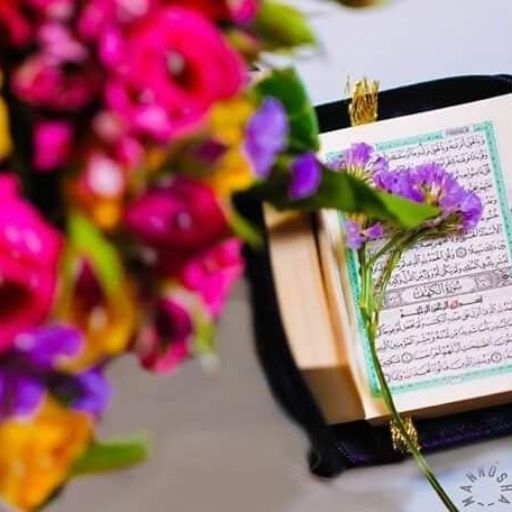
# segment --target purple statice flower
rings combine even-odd
[[[475,193],[464,188],[459,184],[455,177],[438,164],[434,163],[427,163],[415,167],[394,171],[382,171],[375,174],[374,182],[377,187],[388,192],[405,198],[415,202],[424,203],[438,207],[441,211],[440,217],[434,221],[434,225],[439,226],[441,222],[448,221],[447,227],[453,230],[466,232],[472,230],[477,224],[482,216],[483,208],[481,200]]]
[[[382,224],[376,222],[364,228],[360,223],[354,220],[347,220],[344,225],[346,237],[347,246],[352,249],[360,249],[365,242],[369,240],[374,240],[383,236],[384,232]]]
[[[291,166],[291,180],[289,186],[288,193],[290,198],[296,200],[303,199],[310,196],[316,192],[320,184],[322,175],[320,165],[314,153],[309,152],[301,155],[294,160]]]
[[[371,178],[376,173],[388,170],[388,163],[387,159],[377,153],[372,145],[364,143],[354,143],[344,152],[332,159],[328,160],[328,164],[334,171],[345,171],[349,173],[365,179]]]
[[[61,370],[62,363],[78,354],[82,347],[82,338],[78,331],[70,327],[59,325],[51,325],[15,337],[12,349],[0,355],[0,418],[11,417],[31,417],[42,403],[48,392],[61,399],[59,392],[64,381],[75,393],[65,395],[70,406],[96,414],[100,412],[99,407],[94,408],[82,406],[92,400],[98,405],[101,400],[99,395],[106,398],[100,403],[104,404],[108,396],[108,388],[106,384],[101,392],[99,385],[93,386],[84,373],[76,375],[68,374]]]
[[[244,146],[245,151],[256,175],[260,178],[264,178],[268,177],[277,155],[286,148],[289,128],[286,111],[280,101],[271,97],[265,98],[257,112],[251,118],[246,129],[246,138]]]

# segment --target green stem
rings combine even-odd
[[[376,301],[373,293],[372,278],[372,266],[360,265],[362,286],[361,296],[365,299],[361,301],[361,307],[368,334],[371,357],[383,399],[394,424],[397,428],[408,450],[414,458],[418,466],[431,486],[445,506],[448,511],[453,512],[459,511],[439,482],[416,443],[411,437],[403,420],[397,409],[391,392],[386,380],[377,352],[376,341],[379,323],[380,310],[385,296],[386,289],[393,271],[405,249],[414,243],[416,237],[411,237],[392,252],[388,259],[379,283],[379,297]]]

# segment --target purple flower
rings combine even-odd
[[[328,161],[328,165],[335,171],[345,171],[360,177],[368,178],[379,172],[388,170],[388,163],[386,159],[376,153],[374,147],[365,143],[354,143],[345,151]]]
[[[55,367],[63,358],[70,358],[78,354],[82,346],[82,341],[80,333],[76,330],[72,328],[58,325],[54,325],[35,330],[17,337],[14,342],[14,348],[22,358],[26,359],[39,368],[49,369]]]
[[[259,110],[253,115],[249,122],[246,130],[245,151],[253,167],[255,174],[261,178],[266,178],[269,174],[274,163],[276,156],[286,148],[288,133],[288,122],[286,112],[280,101],[272,97],[264,98],[263,103]]]
[[[109,401],[111,394],[111,389],[100,368],[94,368],[76,375],[56,374],[50,384],[51,391],[57,398],[66,403],[74,409],[82,411],[96,417],[100,416],[105,409]]]
[[[444,169],[440,164],[428,163],[414,167],[396,171],[382,171],[375,174],[374,182],[377,187],[383,190],[418,203],[421,202],[441,208],[441,216],[434,221],[433,225],[439,226],[441,222],[446,221],[446,226],[452,230],[467,232],[474,228],[482,217],[483,207],[481,200],[474,192],[464,189],[457,181],[455,177]]]
[[[319,186],[321,181],[321,169],[314,153],[308,152],[296,158],[291,167],[292,174],[288,193],[291,198],[295,200],[299,200],[307,197],[315,193]]]
[[[391,170],[382,170],[377,172],[373,177],[373,181],[377,188],[387,192],[410,200],[416,202],[424,202],[424,195],[421,190],[418,190],[410,169],[400,170],[395,171]]]
[[[95,414],[99,414],[105,405],[108,397],[108,387],[105,381],[100,382],[101,376],[92,374],[97,370],[93,370],[77,375],[67,374],[61,369],[64,362],[78,354],[82,347],[82,340],[79,332],[69,326],[53,325],[35,330],[17,337],[11,350],[2,354],[0,358],[0,418],[15,416],[20,417],[29,417],[35,413],[49,391],[58,399],[64,399],[69,406]]]
[[[347,246],[352,249],[359,249],[367,241],[377,239],[383,236],[384,232],[383,226],[379,222],[374,223],[364,229],[360,223],[354,220],[347,220],[344,225],[345,229]]]

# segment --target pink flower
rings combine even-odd
[[[0,211],[0,303],[2,307],[0,314],[0,351],[8,350],[15,336],[32,328],[44,321],[52,306],[56,287],[58,265],[62,243],[60,234],[46,223],[33,206],[19,196],[16,180],[13,175],[0,175],[0,200],[2,204]]]
[[[136,352],[143,366],[152,371],[159,373],[166,373],[172,370],[191,355],[189,347],[193,333],[193,325],[191,316],[185,305],[175,297],[160,298],[153,308],[154,313],[150,323],[142,328],[139,340],[136,346]]]
[[[63,121],[44,121],[37,124],[34,129],[34,164],[36,169],[43,172],[52,170],[62,166],[66,163],[70,155],[72,139],[72,128],[69,122]]]
[[[242,244],[240,240],[231,238],[199,253],[190,258],[183,261],[179,267],[175,269],[176,275],[180,281],[186,288],[199,294],[211,315],[217,317],[220,313],[227,298],[232,285],[239,279],[243,272],[243,259],[241,254]]]
[[[247,23],[253,20],[259,5],[259,0],[219,0],[215,1],[207,0],[164,0],[164,2],[170,5],[177,5],[198,11],[204,16],[214,21],[233,21],[239,23]]]
[[[72,70],[68,70],[65,63],[60,61],[53,56],[39,53],[28,58],[15,72],[13,78],[13,88],[18,97],[30,104],[42,107],[64,111],[75,111],[89,105],[99,91],[100,79],[97,70],[91,65],[87,63],[82,63]]]
[[[236,52],[229,46],[215,26],[193,11],[175,7],[155,8],[149,15],[118,32],[119,41],[115,41],[115,30],[109,32],[107,64],[111,66],[114,77],[109,83],[105,98],[106,108],[118,114],[132,130],[140,136],[163,143],[196,127],[214,102],[234,96],[244,84],[244,64]]]
[[[184,177],[178,177],[168,185],[148,190],[144,195],[127,207],[125,222],[126,227],[143,243],[156,248],[189,253],[196,250],[201,249],[226,235],[227,231],[227,225],[224,213],[211,189],[199,181]]]
[[[21,46],[30,42],[31,36],[30,24],[24,15],[20,10],[18,5],[18,0],[0,0],[0,43],[4,43],[6,42],[15,46]]]
[[[72,16],[75,6],[75,0],[26,0],[26,3],[30,5],[37,14],[44,19],[67,20]]]

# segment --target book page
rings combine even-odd
[[[426,241],[406,253],[391,280],[382,313],[377,345],[384,372],[401,410],[427,408],[451,401],[457,401],[510,391],[512,387],[512,218],[511,211],[512,159],[507,138],[512,139],[512,96],[507,96],[325,134],[323,138],[323,154],[327,161],[354,142],[370,142],[389,159],[391,169],[433,161],[441,164],[454,174],[464,186],[478,193],[484,204],[483,218],[475,230],[464,237]],[[345,297],[352,311],[354,352],[359,367],[361,388],[366,388],[369,416],[378,416],[380,407],[371,401],[379,392],[362,323],[357,314],[358,274],[354,251],[346,251],[346,274],[340,273],[340,281],[345,280]],[[374,242],[373,250],[385,241]],[[338,230],[342,219],[337,219]]]

